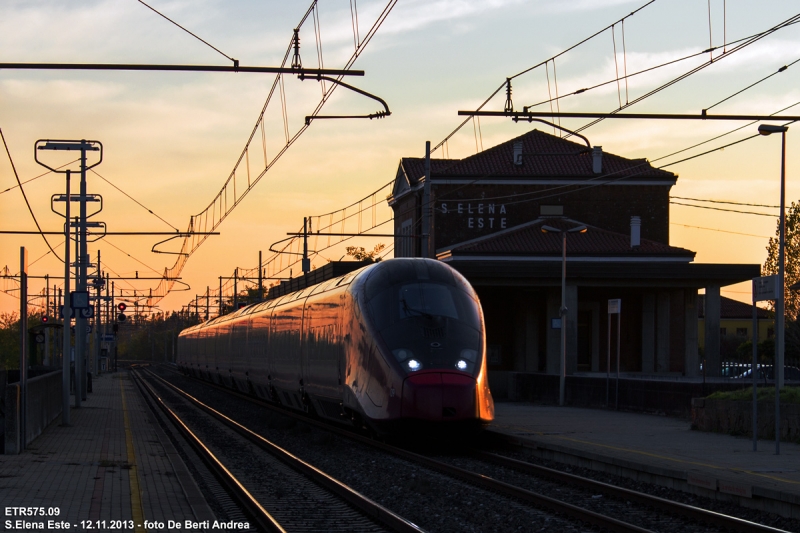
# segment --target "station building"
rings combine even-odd
[[[705,375],[712,376],[720,374],[720,288],[760,276],[760,265],[694,263],[695,252],[669,245],[669,195],[678,178],[674,173],[652,167],[646,159],[628,159],[534,129],[521,136],[464,159],[431,159],[430,202],[424,202],[425,159],[409,157],[400,160],[392,193],[387,201],[394,211],[395,257],[423,256],[421,233],[422,209],[431,208],[430,254],[461,272],[475,288],[481,298],[486,320],[488,369],[495,390],[504,390],[500,380],[510,373],[559,374],[561,342],[560,321],[563,238],[566,234],[566,374],[576,376],[607,372],[609,350],[613,355],[610,369],[616,373],[617,317],[609,328],[608,300],[620,299],[620,371],[629,376],[691,378],[700,375],[699,337],[704,338]],[[703,315],[703,334],[698,331],[698,315]]]

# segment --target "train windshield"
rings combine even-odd
[[[470,296],[457,288],[437,283],[427,282],[413,282],[390,287],[374,297],[370,302],[370,310],[376,327],[380,331],[393,324],[407,319],[420,318],[430,320],[439,320],[447,318],[462,322],[476,329],[480,330],[480,320],[477,304]]]
[[[479,304],[467,293],[455,286],[431,281],[413,281],[392,285],[370,299],[369,306],[372,322],[398,362],[408,372],[432,368],[451,369],[472,373],[479,367],[482,348],[481,321]]]

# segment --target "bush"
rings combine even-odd
[[[774,339],[770,338],[763,341],[758,344],[758,361],[762,363],[770,363],[774,361],[775,347],[775,343]],[[752,359],[752,340],[747,340],[738,346],[736,350],[736,360],[742,362],[750,362]]]
[[[743,401],[752,401],[752,387],[731,391],[717,391],[706,398],[713,399]],[[786,386],[780,390],[780,402],[786,404],[800,404],[800,387],[792,386]],[[757,387],[757,397],[758,401],[763,401],[774,400],[775,396],[775,387]]]

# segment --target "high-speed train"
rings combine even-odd
[[[363,426],[380,435],[400,434],[419,426],[435,429],[472,431],[486,426],[494,419],[494,406],[487,379],[483,312],[475,292],[463,276],[442,262],[419,258],[399,258],[374,263],[353,272],[278,298],[258,303],[180,332],[176,362],[186,373],[335,421]]]

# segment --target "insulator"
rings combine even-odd
[[[514,111],[511,95],[512,93],[511,82],[510,78],[507,78],[506,94],[507,96],[504,109],[505,112],[510,113]]]
[[[294,52],[291,67],[293,69],[302,69],[302,62],[300,57],[299,48],[300,43],[299,34],[299,28],[295,28],[294,31],[293,42]]]

